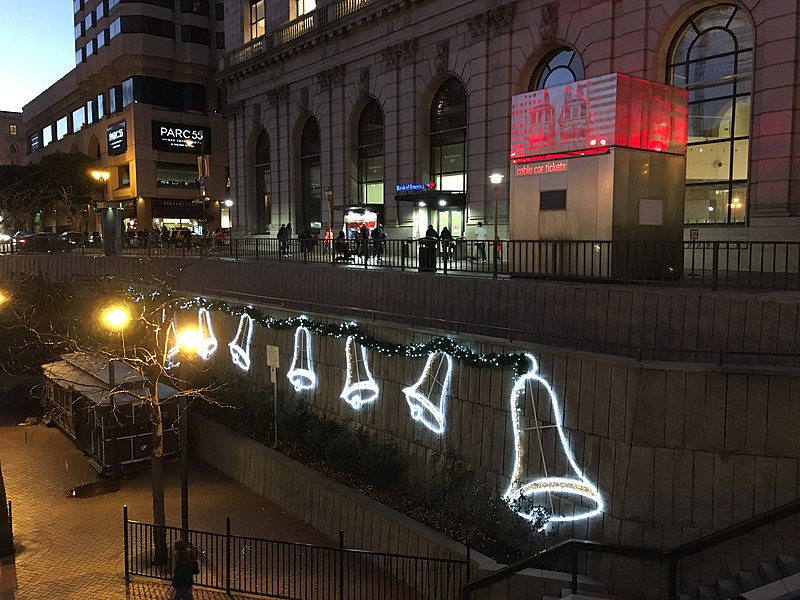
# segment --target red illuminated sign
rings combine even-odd
[[[515,173],[517,176],[536,175],[565,172],[568,170],[568,164],[564,161],[553,161],[549,162],[536,164],[521,164],[515,168]]]
[[[619,146],[681,155],[686,153],[687,130],[687,91],[619,74],[611,74],[561,86],[514,96],[512,100],[511,153],[512,162],[550,158],[554,155],[579,155],[604,151],[610,147]]]

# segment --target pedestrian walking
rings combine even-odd
[[[199,574],[199,567],[193,551],[187,547],[183,540],[177,540],[174,545],[172,585],[174,591],[171,600],[192,600],[192,588],[194,581],[194,575]]]
[[[363,255],[366,259],[369,254],[369,249],[368,247],[370,235],[370,231],[368,226],[364,223],[360,226],[359,235],[359,253]]]
[[[280,256],[288,256],[288,243],[289,233],[286,225],[281,225],[277,234],[277,238],[279,241]]]
[[[383,257],[383,251],[384,241],[385,235],[380,224],[379,224],[371,231],[371,238],[373,242],[373,252],[375,256],[377,261],[382,261]]]
[[[448,227],[444,226],[440,233],[441,248],[445,259],[449,259],[449,254],[452,249],[453,245],[453,239],[452,234]]]
[[[477,253],[477,258],[483,261],[486,261],[486,242],[487,232],[485,228],[483,227],[483,223],[479,221],[475,230],[476,247]]]
[[[430,224],[429,224],[425,233],[424,237],[428,238],[437,239],[439,238],[439,234],[437,233],[435,228]]]

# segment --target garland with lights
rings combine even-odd
[[[236,306],[223,301],[197,297],[193,298],[174,300],[175,308],[185,310],[194,308],[221,312],[231,316],[239,317],[246,315],[251,318],[253,323],[274,330],[295,329],[302,326],[316,336],[337,338],[350,337],[357,343],[386,356],[398,356],[406,358],[427,358],[430,354],[440,352],[473,367],[503,370],[511,370],[515,376],[520,376],[528,371],[528,361],[524,353],[497,353],[481,354],[449,337],[435,338],[429,341],[406,345],[384,341],[365,332],[356,322],[334,323],[317,321],[304,315],[285,318],[278,318],[264,314],[252,306]],[[130,287],[128,293],[134,302],[157,300],[161,294],[157,292],[143,294]]]

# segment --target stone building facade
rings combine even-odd
[[[295,229],[334,226],[382,222],[392,236],[420,235],[428,225],[449,226],[454,236],[471,236],[477,222],[493,223],[495,192],[500,238],[514,234],[509,224],[510,175],[509,142],[512,96],[525,92],[617,72],[689,90],[689,97],[684,224],[700,230],[701,239],[789,240],[800,236],[796,139],[797,8],[785,2],[674,0],[656,3],[601,0],[520,1],[354,0],[272,4],[257,0],[229,0],[225,5],[226,53],[217,78],[227,92],[231,167],[238,233],[275,233],[278,223],[296,222]],[[506,177],[495,189],[488,179],[494,171]],[[433,182],[435,195],[419,192]]]
[[[22,123],[22,113],[7,111],[0,111],[0,165],[12,165],[21,163],[24,149]]]

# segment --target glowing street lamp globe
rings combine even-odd
[[[114,306],[104,309],[101,313],[101,320],[106,327],[107,328],[113,331],[121,331],[126,328],[131,319],[131,316],[127,309],[121,306]]]
[[[187,327],[178,332],[177,338],[177,344],[183,352],[195,353],[200,345],[203,341],[203,337],[198,329],[194,327]]]

